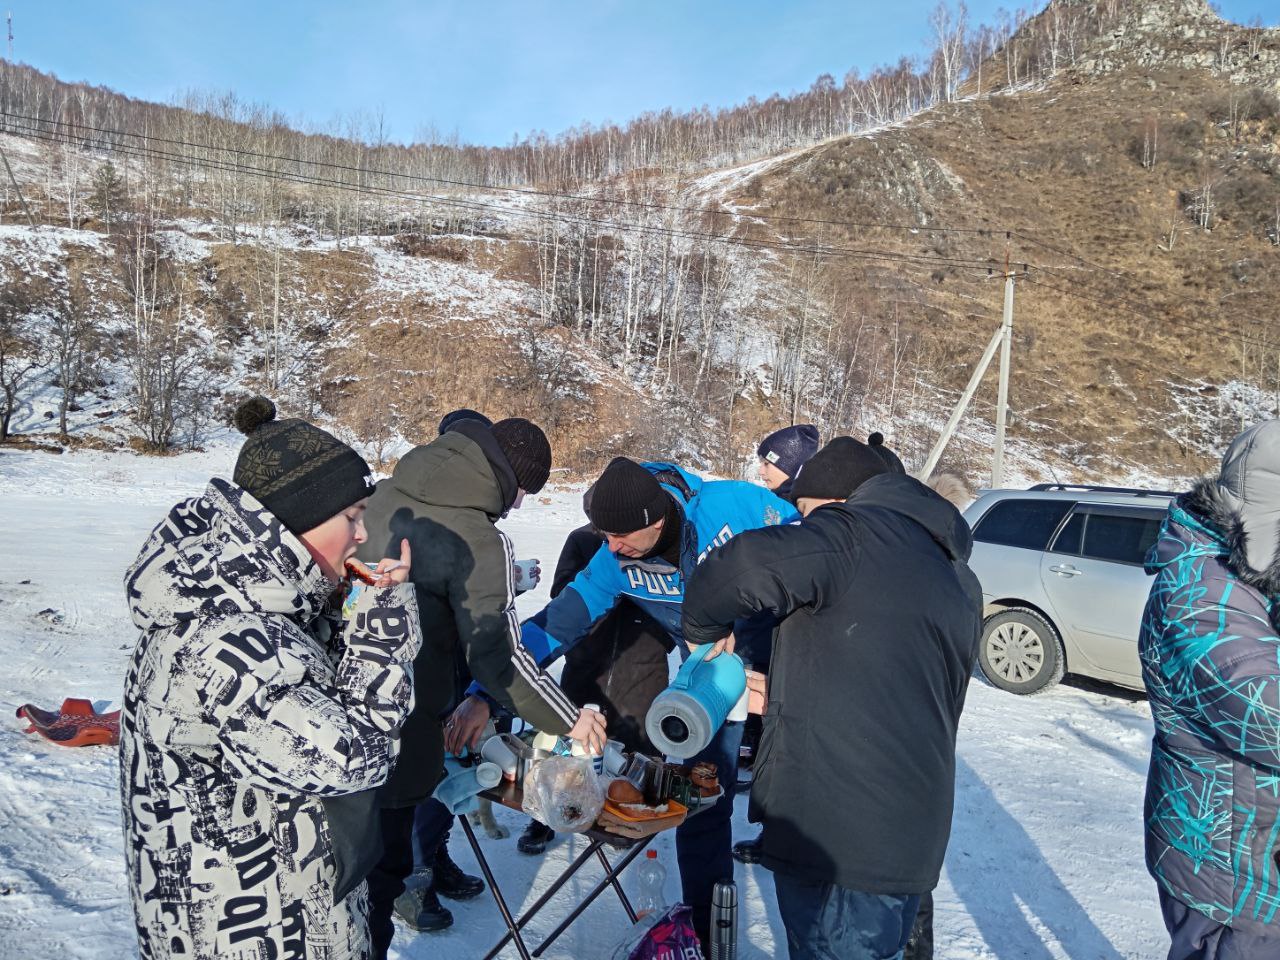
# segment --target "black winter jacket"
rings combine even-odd
[[[655,751],[644,730],[645,717],[653,700],[669,683],[668,655],[674,645],[667,631],[641,608],[624,598],[591,628],[589,636],[567,653],[560,683],[565,693],[577,704],[597,703],[606,716],[610,738],[619,740],[626,750],[652,755]],[[555,571],[551,594],[554,599],[591,560],[604,540],[589,524],[571,532],[564,546]]]
[[[475,421],[465,421],[428,444],[414,448],[399,461],[391,477],[378,483],[364,518],[370,538],[358,555],[371,562],[386,556],[399,556],[401,538],[408,538],[412,553],[410,580],[415,586],[424,642],[414,664],[416,703],[401,732],[400,759],[380,796],[383,807],[411,806],[431,795],[443,775],[443,736],[439,716],[456,698],[457,657],[464,656],[470,671],[500,702],[542,730],[561,735],[569,731],[579,710],[519,643],[519,627],[514,608],[511,543],[494,524],[510,507],[517,489],[515,479],[487,428]]]
[[[911,477],[879,474],[862,484],[848,501],[820,507],[800,524],[746,531],[711,553],[688,583],[683,611],[685,639],[700,644],[723,638],[734,620],[754,611],[771,610],[783,619],[775,639],[762,738],[754,769],[750,819],[763,822],[763,864],[777,872],[869,893],[905,895],[927,892],[936,885],[948,841],[953,805],[956,731],[978,646],[982,607],[979,583],[966,564],[973,543],[966,521],[952,505]]]

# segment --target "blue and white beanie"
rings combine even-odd
[[[757,449],[757,455],[762,459],[772,464],[789,477],[794,478],[798,475],[802,466],[818,451],[820,443],[819,431],[815,426],[808,424],[800,424],[781,429],[766,436]]]

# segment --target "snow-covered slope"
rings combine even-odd
[[[104,706],[116,702],[135,635],[124,604],[121,574],[153,524],[173,501],[200,491],[212,472],[229,473],[234,449],[223,445],[209,452],[159,459],[100,453],[0,453],[0,656],[2,670],[0,738],[0,957],[115,959],[134,955],[132,926],[123,876],[114,750],[59,748],[23,733],[12,711],[23,702],[54,706],[67,696],[87,697]],[[974,680],[961,730],[955,826],[944,878],[937,892],[937,956],[953,958],[1149,958],[1162,954],[1163,929],[1142,858],[1141,803],[1151,725],[1145,704],[1120,694],[1063,687],[1034,698],[1013,698]],[[415,936],[399,930],[392,956],[440,960],[481,957],[504,929],[488,894],[467,903],[449,903],[457,923],[444,934]],[[527,906],[583,847],[577,837],[557,842],[543,860],[518,855],[514,838],[522,827],[516,814],[497,812],[514,834],[506,841],[481,840],[514,907]],[[579,490],[561,488],[534,500],[505,523],[520,556],[539,556],[549,574],[565,534],[580,521]],[[744,959],[782,956],[785,948],[768,871],[738,865]],[[546,955],[560,960],[608,957],[626,926],[621,908],[606,893]],[[679,894],[672,837],[663,835],[655,845],[668,871],[667,896]],[[561,894],[561,905],[580,898],[599,878],[589,868]],[[536,943],[564,913],[553,907],[532,928]],[[459,830],[451,848],[464,869],[475,862]],[[736,836],[754,836],[740,797],[735,819]],[[546,599],[546,585],[520,602],[528,614]]]

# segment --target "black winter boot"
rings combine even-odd
[[[434,866],[434,891],[437,895],[456,900],[465,900],[473,898],[484,891],[485,885],[481,878],[467,874],[451,860],[446,844],[442,844],[437,853]]]
[[[762,839],[762,833],[753,839],[738,842],[732,846],[732,857],[740,863],[749,864],[759,864],[761,859]]]
[[[394,913],[410,928],[419,932],[434,932],[446,929],[453,925],[453,915],[441,905],[432,886],[434,878],[432,869],[428,868],[415,874],[406,881],[406,891],[395,900]]]
[[[904,960],[933,960],[934,955],[933,928],[933,901],[932,892],[922,895],[911,934],[903,955]]]
[[[517,847],[520,852],[529,855],[541,855],[555,835],[554,831],[545,825],[535,820],[531,820],[528,826],[518,840]]]

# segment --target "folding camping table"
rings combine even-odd
[[[608,887],[613,887],[630,922],[634,924],[638,918],[618,879],[621,873],[638,857],[661,830],[644,837],[636,838],[610,832],[595,825],[583,834],[589,839],[588,846],[519,918],[515,919],[496,881],[467,817],[458,817],[507,928],[507,932],[483,959],[492,960],[512,940],[522,960],[540,957],[599,896]],[[521,931],[583,866],[594,857],[605,869],[604,877],[535,950],[530,952],[525,943]],[[497,786],[479,794],[492,802],[518,811],[522,810],[522,789],[513,782],[504,781]],[[611,863],[605,853],[606,846],[626,851],[616,864]]]

